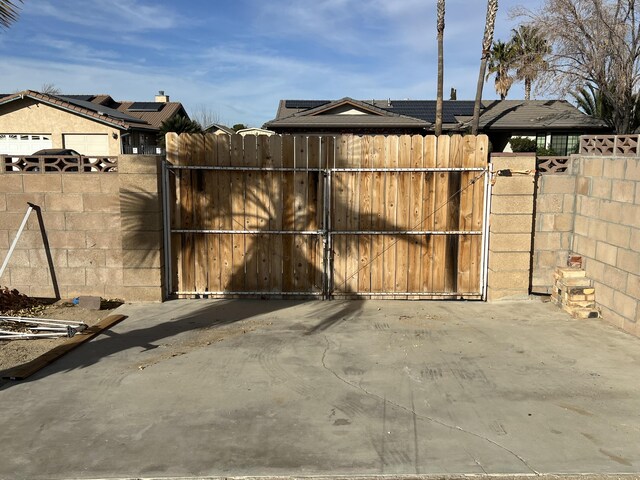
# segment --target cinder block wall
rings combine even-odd
[[[504,172],[496,176],[493,188],[490,221],[488,278],[487,296],[489,301],[523,298],[529,295],[535,180],[535,168],[536,160],[534,154],[505,153],[491,155],[494,173]]]
[[[153,220],[161,215],[161,196],[159,188],[160,157],[122,156],[119,160],[119,173],[17,173],[0,171],[0,263],[4,260],[30,203],[40,207],[54,272],[52,276],[36,211],[33,211],[8,265],[0,281],[0,285],[18,289],[22,293],[37,297],[55,297],[54,278],[61,298],[71,298],[81,295],[98,295],[104,298],[119,298],[129,301],[162,300],[162,224]],[[145,233],[141,236],[131,237],[141,231]]]
[[[537,175],[533,258],[532,259],[532,269],[531,288],[533,293],[550,294],[553,283],[553,274],[557,266],[566,266],[571,250],[574,222],[574,217],[576,198],[575,194],[576,176],[570,171],[562,173],[546,173]]]
[[[572,169],[576,176],[576,207],[574,227],[573,252],[583,256],[584,266],[588,276],[593,279],[596,289],[596,300],[605,320],[635,335],[640,335],[640,160],[636,158],[612,157],[582,157],[573,159]]]

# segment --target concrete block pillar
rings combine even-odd
[[[494,153],[491,157],[495,178],[493,187],[490,220],[487,297],[489,301],[523,298],[529,296],[533,226],[536,158],[532,153]]]
[[[137,301],[162,301],[164,277],[162,194],[161,170],[163,157],[156,155],[120,155],[118,163],[120,208],[121,214],[123,268],[123,298]]]

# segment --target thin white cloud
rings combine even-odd
[[[176,27],[182,17],[178,12],[166,6],[161,6],[147,1],[133,0],[90,1],[84,0],[68,0],[63,2],[48,0],[42,0],[30,8],[27,4],[23,9],[23,15],[29,15],[48,16],[62,22],[75,24],[85,28],[98,28],[103,31],[130,32],[140,32],[154,30],[163,30]]]

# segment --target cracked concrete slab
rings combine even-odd
[[[636,378],[640,361],[640,341],[598,320],[575,320],[553,306],[536,301],[495,304],[468,302],[332,301],[328,302],[200,300],[148,305],[126,305],[117,310],[130,318],[24,382],[9,382],[0,387],[0,441],[3,446],[0,478],[63,478],[353,475],[445,475],[632,474],[640,471],[640,386]]]

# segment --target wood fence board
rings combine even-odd
[[[216,228],[230,231],[233,227],[232,212],[231,184],[232,178],[230,171],[219,171],[217,173],[219,193],[219,207],[216,214],[217,224]],[[232,235],[228,234],[219,234],[220,280],[220,291],[231,291],[232,287],[233,269],[233,242]],[[231,162],[231,138],[227,135],[216,135],[218,163],[221,166],[229,166]]]
[[[422,270],[421,266],[424,235],[413,235],[408,238],[408,292],[420,292],[422,287]],[[412,230],[424,230],[423,201],[423,179],[424,173],[412,172],[410,175],[410,199],[411,214],[410,225]],[[411,166],[415,168],[423,168],[423,149],[424,137],[417,135],[411,136]]]
[[[389,232],[398,230],[397,223],[398,181],[398,174],[395,172],[389,172],[385,174],[385,213],[383,230]],[[398,237],[388,234],[383,236],[384,266],[383,292],[395,292],[397,262],[396,261],[396,256]],[[399,137],[387,136],[385,145],[386,168],[398,168]]]
[[[483,177],[480,177],[480,172],[474,172],[474,178],[478,178],[473,186],[472,197],[471,229],[478,231],[482,230],[484,210],[483,211],[484,197],[484,190],[485,182]],[[482,251],[482,237],[478,235],[471,237],[471,249],[469,264],[471,288],[476,292],[480,292],[481,284],[481,272],[480,267]],[[474,162],[474,167],[487,168],[488,164],[488,137],[485,135],[479,135],[476,139]]]
[[[282,229],[288,231],[293,231],[295,223],[295,210],[294,206],[295,188],[294,184],[295,180],[293,173],[289,172],[283,172],[282,177],[283,215]],[[295,273],[294,258],[295,240],[293,234],[287,234],[283,236],[283,290],[286,292],[291,292],[295,290],[295,285],[294,281]],[[294,137],[289,135],[284,135],[282,141],[282,164],[283,168],[293,168],[295,165],[294,161],[295,157],[295,144]]]
[[[283,212],[284,208],[283,195],[283,174],[280,172],[271,172],[270,177],[271,181],[269,185],[270,208],[269,223],[269,229],[273,231],[279,231],[283,230]],[[269,284],[270,291],[275,292],[283,291],[283,235],[269,235],[269,241],[270,264],[269,271],[270,273]],[[269,136],[269,163],[275,168],[281,168],[283,164],[282,159],[282,137],[278,135]]]
[[[381,172],[374,172],[372,175],[372,189],[371,198],[372,220],[372,228],[378,231],[383,229],[386,216],[385,205],[385,175]],[[382,293],[384,286],[383,280],[384,276],[384,238],[379,235],[373,235],[371,243],[371,292]],[[373,153],[371,158],[372,168],[385,168],[385,155],[386,137],[378,135],[373,138]]]
[[[435,174],[435,180],[434,231],[446,231],[449,202],[448,177],[446,172],[439,172]],[[435,235],[432,240],[433,248],[432,260],[433,264],[433,291],[442,292],[446,292],[446,237],[443,235]],[[450,137],[445,135],[438,136],[436,163],[436,167],[449,168],[450,141]]]
[[[293,174],[294,194],[293,198],[294,204],[294,215],[293,230],[298,231],[307,230],[309,211],[308,207],[307,176],[306,170],[308,165],[307,152],[307,140],[306,136],[298,135],[294,137],[295,148],[294,157],[294,165],[297,171]],[[308,287],[308,279],[307,266],[308,260],[307,243],[304,235],[294,235],[294,248],[292,252],[293,278],[295,291],[305,291]]]
[[[412,215],[411,210],[411,172],[399,172],[397,175],[398,183],[397,206],[396,229],[401,230],[412,230],[413,226],[411,222]],[[412,235],[402,235],[397,237],[398,241],[396,247],[396,278],[394,292],[408,292],[409,248],[409,244],[412,240]],[[398,161],[398,167],[403,167],[407,168],[411,167],[412,160],[411,149],[411,136],[407,135],[403,135],[399,138]]]
[[[181,228],[186,229],[192,229],[194,226],[194,191],[190,169],[181,171]],[[184,289],[192,292],[195,288],[195,242],[193,233],[188,233],[183,235],[183,239],[182,243],[183,251],[181,271],[182,275],[181,282]],[[181,160],[192,164],[193,160],[193,139],[190,135],[181,134],[179,139]]]
[[[363,231],[371,230],[373,228],[372,219],[372,172],[361,172],[358,179],[359,203],[359,216],[357,229]],[[358,243],[357,248],[359,261],[357,291],[360,292],[371,292],[371,235],[358,235],[356,239]],[[371,137],[361,137],[361,168],[370,168],[372,161],[372,150],[373,146]]]

